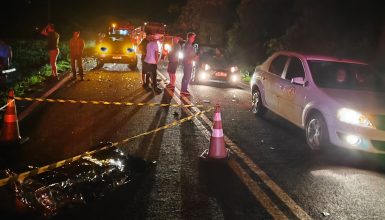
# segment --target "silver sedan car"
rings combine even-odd
[[[261,117],[267,109],[281,116],[301,128],[305,131],[307,143],[311,149],[318,150],[331,145],[375,153],[385,154],[385,86],[384,79],[379,75],[365,62],[315,55],[309,55],[285,51],[273,53],[262,65],[256,67],[250,84],[252,96],[252,112]]]

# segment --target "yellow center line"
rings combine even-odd
[[[274,218],[275,219],[288,219],[284,214],[272,201],[268,196],[259,186],[247,173],[237,162],[233,160],[228,160],[228,164],[230,167],[236,174],[241,180],[250,190],[254,196],[254,197],[259,198],[258,199],[261,204]]]

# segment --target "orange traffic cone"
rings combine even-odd
[[[217,103],[214,115],[213,122],[212,133],[210,141],[210,148],[202,153],[201,157],[205,159],[223,159],[228,158],[229,154],[228,149],[226,149],[224,139],[223,131],[220,112],[220,107]]]
[[[11,88],[8,95],[7,105],[3,120],[4,121],[1,134],[0,142],[3,143],[13,144],[14,143],[23,143],[29,139],[25,138],[22,138],[20,135],[18,123],[16,106],[14,98],[14,92]]]

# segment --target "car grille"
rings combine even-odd
[[[378,141],[372,140],[372,142],[371,140],[372,144],[374,147],[375,148],[380,151],[385,151],[385,141]]]
[[[385,130],[385,115],[378,115],[375,117],[374,124],[375,122],[375,127],[380,130]]]

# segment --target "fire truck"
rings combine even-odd
[[[113,22],[109,28],[109,34],[129,35],[131,35],[135,27],[134,25],[128,22],[125,22],[121,24],[114,23]]]
[[[114,22],[108,29],[108,34],[102,36],[99,40],[96,46],[96,50],[97,66],[102,67],[106,63],[127,63],[131,69],[136,69],[137,64],[137,60],[136,49],[137,45],[135,40],[132,36],[135,26],[127,22],[119,25]]]

